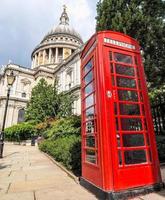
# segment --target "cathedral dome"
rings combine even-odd
[[[79,33],[73,28],[69,25],[69,18],[66,12],[66,8],[64,6],[64,10],[60,18],[60,22],[58,26],[54,27],[51,31],[48,32],[46,36],[45,36],[43,40],[44,40],[48,37],[53,35],[64,34],[69,35],[75,37],[81,41],[82,43],[82,39]]]
[[[81,46],[82,46],[83,42],[81,37],[80,34],[75,31],[69,24],[69,19],[68,15],[66,11],[66,7],[64,5],[64,8],[60,18],[60,22],[59,25],[51,29],[45,36],[41,42],[34,50],[32,53],[32,67],[34,68],[39,66],[40,65],[46,65],[44,64],[53,65],[57,65],[64,59],[65,59],[72,54],[75,50]]]
[[[75,28],[72,28],[69,24],[69,19],[68,15],[66,11],[66,7],[64,5],[64,9],[62,13],[60,18],[60,22],[58,26],[55,27],[48,32],[44,38],[41,43],[44,42],[47,38],[57,35],[67,35],[73,37],[74,37],[79,40],[80,43],[82,43],[82,39],[79,33],[76,33],[78,32],[73,29]]]

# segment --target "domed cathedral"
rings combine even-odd
[[[66,6],[64,6],[59,22],[58,26],[54,27],[46,34],[41,42],[33,51],[31,55],[32,63],[31,68],[26,68],[17,64],[10,63],[5,66],[4,70],[0,72],[0,88],[3,88],[0,91],[0,130],[1,130],[5,108],[5,105],[7,93],[7,77],[12,70],[15,76],[15,80],[10,93],[10,97],[5,127],[8,127],[19,122],[24,121],[24,115],[26,106],[29,100],[30,100],[32,88],[36,85],[41,78],[45,78],[49,84],[54,84],[55,77],[58,81],[58,92],[65,92],[74,94],[76,98],[73,105],[73,114],[81,114],[80,93],[80,54],[83,44],[81,37],[69,24],[69,18],[66,10]]]
[[[32,68],[35,68],[43,65],[49,68],[54,68],[61,63],[64,59],[68,58],[71,54],[75,52],[76,49],[80,47],[83,43],[81,37],[74,29],[70,27],[69,23],[69,19],[68,15],[66,11],[66,6],[64,6],[64,9],[61,15],[59,25],[48,32],[41,42],[34,50],[32,53]]]

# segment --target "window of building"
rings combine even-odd
[[[66,78],[66,90],[70,89],[73,85],[73,71],[74,70],[70,69],[67,71]]]
[[[18,120],[17,121],[18,123],[26,121],[25,120],[25,111],[23,107],[22,110],[21,108],[18,112]]]
[[[24,91],[22,94],[23,99],[24,98],[26,97],[26,93]]]

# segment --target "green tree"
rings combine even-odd
[[[97,5],[97,16],[96,18],[97,22],[96,29],[97,31],[104,30],[110,30],[122,32],[129,35],[134,38],[138,40],[144,52],[144,58],[145,62],[144,64],[148,82],[149,82],[151,87],[157,87],[165,83],[164,75],[165,76],[165,31],[165,1],[161,0],[109,0],[100,0]]]
[[[71,111],[72,111],[71,107],[74,100],[72,96],[64,93],[60,94],[58,94],[56,84],[56,80],[54,86],[48,84],[46,80],[45,79],[41,79],[37,85],[32,89],[31,98],[29,102],[26,110],[25,117],[26,121],[33,120],[35,120],[39,122],[43,121],[47,118],[51,118],[63,116],[64,117],[71,115]]]
[[[57,116],[60,117],[62,117],[71,116],[73,112],[73,103],[76,97],[77,96],[72,95],[74,94],[70,94],[63,92],[58,95],[59,99],[59,107]]]
[[[32,89],[31,98],[28,104],[26,111],[25,117],[27,121],[30,120],[42,121],[47,117],[55,117],[56,115],[56,111],[58,106],[55,104],[57,104],[57,100],[56,95],[57,97],[57,92],[55,88],[51,85],[47,85],[49,84],[44,80],[46,79],[41,79],[37,85]]]

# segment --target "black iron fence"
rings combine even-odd
[[[152,118],[153,116],[154,127],[156,136],[157,148],[160,162],[163,163],[165,163],[165,96],[156,96],[158,97],[153,99],[155,100],[151,102]]]
[[[159,96],[154,100],[156,101],[152,102],[151,106],[152,114],[154,125],[154,127],[156,135],[165,135],[165,97],[161,96]]]

